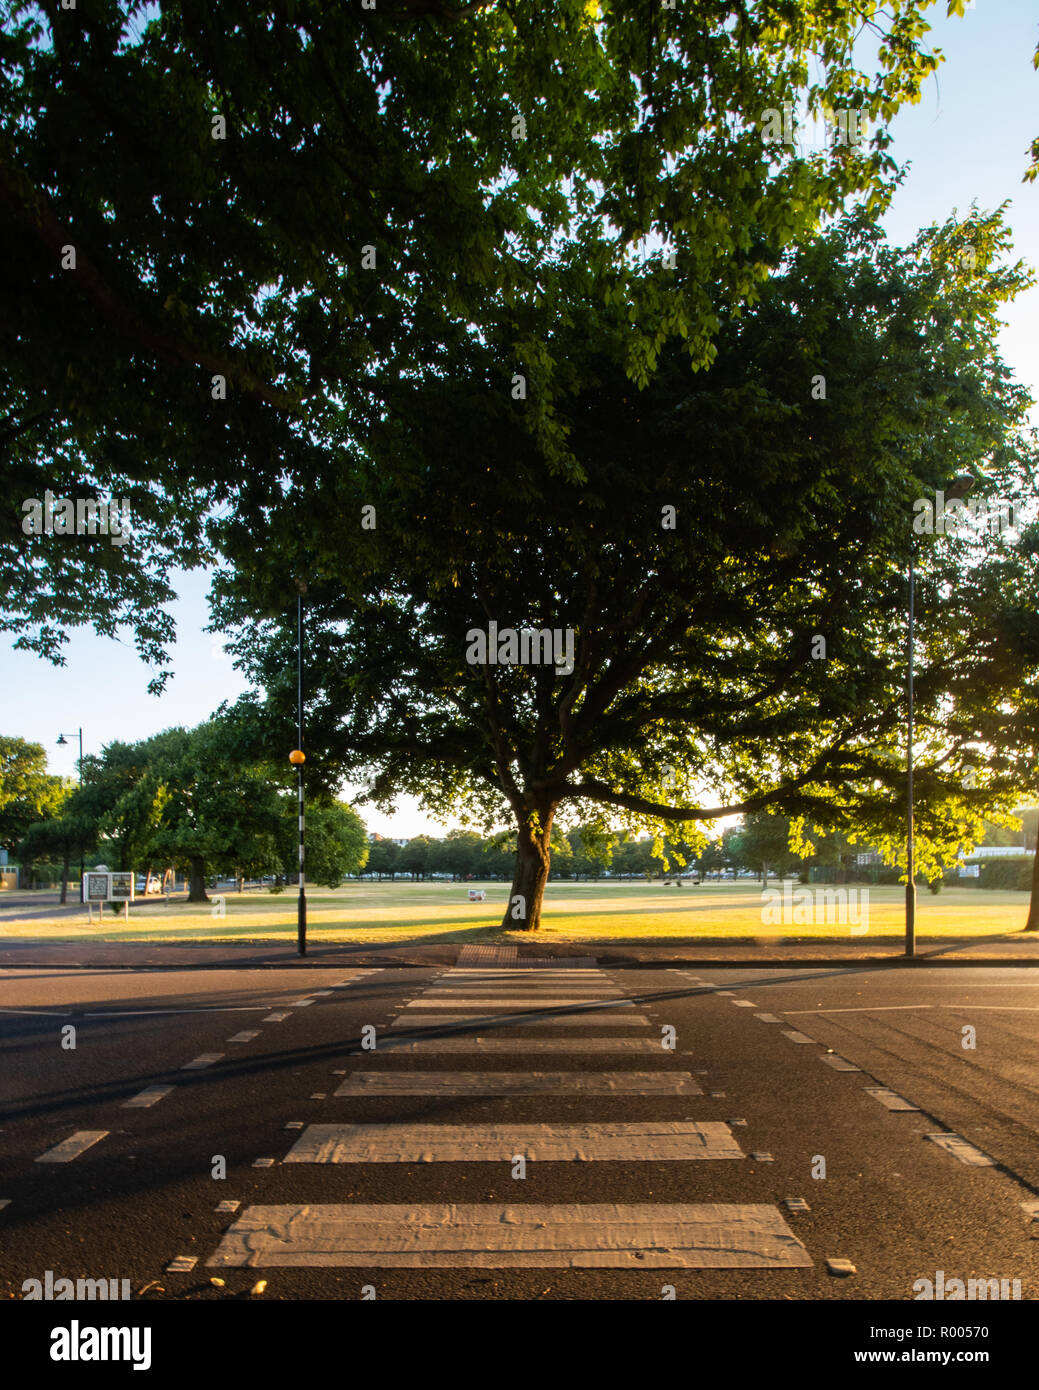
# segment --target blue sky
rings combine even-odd
[[[1031,64],[1039,34],[1039,8],[1034,0],[977,0],[962,19],[945,19],[945,0],[930,11],[930,46],[942,48],[945,59],[917,106],[903,109],[892,125],[894,159],[912,166],[884,223],[892,242],[910,243],[921,226],[941,222],[955,209],[966,215],[973,200],[985,211],[1011,199],[1007,215],[1016,256],[1039,268],[1039,183],[1021,183],[1030,143],[1039,133],[1039,74]],[[5,644],[0,657],[0,730],[42,743],[50,752],[50,770],[74,775],[77,754],[76,729],[83,726],[85,752],[94,752],[113,739],[133,740],[177,724],[192,725],[206,718],[225,699],[232,700],[246,688],[215,640],[201,630],[207,621],[207,576],[199,572],[175,577],[179,598],[172,608],[179,634],[168,692],[158,699],[146,693],[150,672],[138,659],[131,643],[96,638],[88,628],[75,631],[66,650],[67,664],[60,669]],[[1006,309],[1001,343],[1004,359],[1019,379],[1039,398],[1039,289],[1033,288]],[[361,811],[370,829],[398,836],[439,832],[439,824],[425,817],[410,798],[402,798],[392,819],[366,807]],[[54,746],[60,731],[71,737],[67,748]]]

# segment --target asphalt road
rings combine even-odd
[[[236,1297],[266,1279],[265,1299],[660,1299],[671,1285],[677,1299],[914,1299],[918,1279],[1020,1279],[1023,1299],[1039,1295],[1039,1226],[1021,1204],[1039,1202],[1039,979],[1030,969],[622,970],[294,969],[0,972],[0,1204],[0,1296],[20,1299],[27,1278],[120,1278],[163,1299]],[[966,1160],[926,1136],[951,1132],[975,1147]],[[52,1161],[57,1144],[100,1135],[68,1161]],[[892,1110],[870,1091],[885,1088],[918,1110]],[[126,1106],[150,1087],[169,1088],[150,1105]],[[829,1260],[849,1261],[855,1273],[838,1273]],[[375,1050],[361,1046],[374,1026]]]

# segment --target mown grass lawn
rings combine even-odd
[[[505,932],[503,939],[613,942],[675,939],[776,942],[780,940],[845,939],[852,935],[851,925],[827,922],[820,908],[817,922],[764,926],[761,886],[748,882],[682,886],[608,881],[596,883],[549,883],[539,933]],[[351,883],[336,890],[308,887],[308,939],[317,942],[345,941],[372,944],[426,942],[461,943],[503,937],[498,927],[508,900],[509,884],[483,884],[486,901],[469,903],[466,883]],[[0,938],[32,938],[50,941],[163,942],[231,942],[292,940],[296,929],[296,894],[293,888],[277,895],[254,891],[224,894],[223,903],[204,906],[150,899],[133,904],[129,924],[107,911],[103,926],[88,926],[84,907],[72,915],[13,920],[16,910],[0,902]],[[948,887],[936,896],[924,889],[918,895],[917,930],[919,938],[995,936],[1023,928],[1029,899],[1026,893]],[[869,886],[868,941],[900,936],[904,930],[904,888],[897,886]],[[849,885],[858,892],[867,885]]]

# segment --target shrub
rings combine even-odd
[[[978,883],[982,889],[993,889],[1027,891],[1031,888],[1032,871],[1033,865],[1031,857],[1022,855],[1021,857],[1003,857],[995,859],[982,860]]]

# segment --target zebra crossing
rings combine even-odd
[[[674,1119],[673,1099],[705,1097],[686,1053],[670,1048],[663,1029],[597,965],[505,964],[485,956],[444,971],[379,1034],[374,1050],[353,1049],[332,1099],[345,1102],[370,1097],[428,1100],[432,1117],[450,1103],[490,1102],[494,1118],[446,1123],[427,1118],[304,1125],[280,1163],[291,1171],[300,1199],[290,1204],[247,1206],[228,1229],[206,1264],[212,1268],[257,1267],[450,1268],[777,1269],[810,1268],[812,1260],[776,1205],[742,1202],[528,1202],[518,1181],[514,1201],[413,1204],[309,1201],[307,1174],[317,1165],[435,1164],[441,1176],[454,1164],[513,1165],[512,1177],[524,1177],[529,1163],[632,1164],[695,1164],[723,1173],[747,1157],[729,1123],[699,1115]],[[573,1101],[568,1118],[521,1123],[494,1111],[527,1096],[559,1109],[560,1098]],[[673,1105],[658,1118],[614,1120],[600,1108],[611,1095]],[[588,1055],[603,1054],[599,1069]]]

